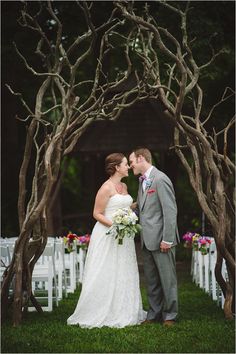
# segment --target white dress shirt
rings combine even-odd
[[[144,176],[148,179],[153,168],[153,166],[151,166],[144,174]],[[146,188],[146,180],[144,179],[142,183],[142,188],[144,192]]]

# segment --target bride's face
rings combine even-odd
[[[127,177],[128,176],[128,172],[129,168],[128,162],[126,158],[127,157],[124,157],[121,163],[117,168],[117,172],[123,177]]]

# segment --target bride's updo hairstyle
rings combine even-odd
[[[109,155],[108,155],[105,160],[105,169],[106,173],[110,176],[114,175],[116,171],[116,166],[118,166],[120,165],[122,161],[125,156],[121,153],[113,153]]]

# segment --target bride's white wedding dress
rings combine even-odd
[[[139,277],[134,240],[131,238],[125,238],[122,245],[118,245],[117,239],[115,239],[110,235],[105,234],[109,228],[98,222],[94,226],[86,258],[82,289],[77,306],[73,314],[68,318],[67,323],[70,325],[78,325],[89,328],[106,326],[118,328],[138,324],[146,319],[146,312],[143,310],[139,284]],[[130,207],[133,198],[129,195],[114,194],[109,200],[105,212],[105,216],[110,219],[113,213],[119,208]]]

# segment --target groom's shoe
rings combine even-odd
[[[173,320],[164,320],[163,322],[163,326],[167,327],[171,327],[171,326],[175,325],[175,321]]]
[[[141,322],[141,325],[154,324],[157,322],[154,320],[150,320],[146,319],[145,321]]]

